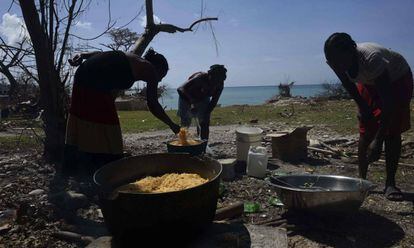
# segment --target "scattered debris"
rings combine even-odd
[[[273,197],[269,198],[269,203],[274,206],[283,207],[284,205],[280,199],[276,197]]]
[[[15,221],[16,221],[17,217],[17,211],[13,209],[5,209],[7,210],[0,211],[0,234],[9,230],[12,226]]]
[[[244,203],[244,212],[247,213],[255,213],[259,212],[261,208],[259,203],[255,202],[246,202],[248,203]]]
[[[25,151],[6,151],[0,152],[0,209],[17,209],[16,219],[8,226],[1,231],[0,243],[6,247],[46,247],[71,248],[79,246],[83,247],[86,243],[59,238],[57,232],[70,232],[82,236],[97,238],[88,247],[107,247],[102,245],[93,246],[105,230],[104,221],[97,205],[97,200],[87,194],[80,183],[73,180],[66,181],[55,176],[55,167],[42,161],[38,151],[34,149]],[[339,220],[335,219],[334,224],[328,225],[319,221],[303,219],[297,218],[296,222],[280,219],[286,210],[278,204],[276,192],[266,181],[248,177],[244,175],[236,174],[234,180],[222,182],[220,190],[219,206],[227,207],[236,202],[245,202],[250,208],[250,212],[246,211],[243,203],[243,210],[246,214],[230,217],[232,223],[237,221],[279,229],[283,227],[289,229],[289,245],[299,247],[338,246],[347,247],[351,246],[349,236],[356,240],[355,246],[373,247],[394,246],[409,246],[414,243],[412,235],[414,228],[412,201],[397,203],[387,201],[382,194],[373,194],[369,196],[362,207],[361,213],[352,219]],[[295,165],[273,158],[269,160],[269,175],[302,174],[311,169],[316,173],[345,175],[354,177],[358,175],[357,163],[347,161],[356,159],[352,156],[346,160],[337,159],[335,155],[309,150],[307,159]],[[162,142],[171,136],[170,131],[158,131],[145,133],[124,135],[126,148],[134,155],[159,152],[163,152],[167,149]],[[356,154],[358,137],[337,134],[322,126],[317,126],[307,133],[311,139],[320,140],[332,148],[347,154]],[[214,144],[215,158],[231,158],[236,156],[234,126],[211,127],[210,144]],[[414,191],[412,184],[414,173],[411,167],[401,166],[397,174],[398,185],[405,193]],[[68,191],[78,194],[83,192],[76,198],[84,208],[72,211],[70,216],[59,215],[60,211],[68,201],[65,196]],[[368,178],[381,188],[385,177],[385,167],[374,164],[369,169]],[[289,127],[285,123],[277,122],[261,126],[265,133],[275,132]],[[409,141],[403,145],[403,153],[409,157],[401,163],[411,164],[414,147]],[[45,190],[35,198],[27,193],[40,189]],[[270,137],[262,141],[267,148],[271,147]],[[335,153],[323,146],[318,146],[322,150]],[[55,204],[56,200],[60,200],[60,204]],[[62,192],[56,199],[57,192]],[[317,223],[316,227],[312,226],[313,222]]]

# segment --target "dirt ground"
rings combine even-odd
[[[88,194],[87,185],[71,180],[63,185],[63,179],[56,175],[54,167],[42,161],[39,149],[5,150],[0,147],[0,212],[0,244],[0,248],[13,247],[84,247],[91,239],[107,234],[100,210],[96,204],[97,200],[95,196]],[[265,180],[252,178],[245,175],[238,175],[234,181],[223,182],[224,190],[219,201],[221,207],[237,201],[256,203],[260,206],[260,211],[253,213],[245,213],[241,218],[242,222],[256,224],[281,216],[288,221],[282,228],[287,228],[289,247],[414,247],[414,179],[413,167],[403,166],[399,168],[397,180],[398,184],[405,193],[405,202],[389,202],[381,193],[385,179],[384,165],[372,165],[369,171],[369,180],[378,185],[374,193],[369,195],[358,213],[344,216],[315,216],[289,213],[282,207],[273,205],[272,201],[277,195]],[[352,158],[335,158],[310,151],[308,159],[298,164],[289,164],[276,159],[270,159],[268,175],[291,173],[313,173],[357,176],[357,167],[356,160]],[[134,155],[161,152],[165,152],[166,146],[164,142],[174,137],[168,131],[158,131],[136,134],[124,134],[126,150]],[[235,126],[212,127],[210,146],[214,153],[213,158],[231,158],[236,156]],[[333,146],[349,153],[356,153],[356,143],[351,144],[357,136],[343,136],[330,131],[326,127],[320,126],[312,129],[307,137],[328,142]],[[77,203],[81,207],[75,214],[71,214],[62,203],[66,198],[59,193],[64,189],[80,192],[86,195],[86,199],[79,196]],[[409,138],[414,136],[411,132],[405,136],[402,155],[404,162],[414,164],[414,142]],[[283,124],[259,125],[267,133],[287,129]],[[82,242],[78,239],[59,236],[59,231],[70,231],[86,236]],[[270,140],[265,138],[262,143],[270,149]],[[10,222],[4,222],[6,215],[12,216]]]

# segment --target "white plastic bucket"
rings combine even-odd
[[[249,176],[260,178],[264,178],[266,175],[268,161],[268,157],[266,148],[265,147],[257,146],[252,146],[249,150],[248,154],[246,171]]]
[[[250,146],[260,146],[261,144],[263,130],[259,128],[253,127],[241,127],[236,129],[236,133],[237,153],[237,160],[240,161],[247,161],[248,153]]]

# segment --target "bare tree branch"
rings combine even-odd
[[[61,21],[62,20],[59,20],[58,14],[56,10],[56,8],[54,8],[53,11],[54,17],[57,21],[56,22],[54,34],[53,46],[52,48],[55,53],[57,48],[58,44],[58,39],[59,35],[58,34]]]
[[[194,22],[187,28],[183,28],[170,24],[154,24],[153,15],[153,9],[152,0],[146,0],[146,17],[147,23],[145,29],[145,31],[136,42],[131,52],[139,56],[142,55],[146,48],[156,35],[160,32],[166,32],[171,33],[180,32],[193,31],[193,27],[199,23],[204,22],[208,22],[219,19],[217,17],[213,18],[212,17],[204,18],[199,19]]]
[[[71,33],[70,36],[72,36],[81,40],[86,41],[90,41],[95,40],[103,36],[104,35],[108,34],[108,32],[114,28],[117,22],[115,21],[112,22],[114,23],[109,24],[107,28],[101,33],[93,37],[89,38],[82,37]],[[118,28],[123,28],[127,26],[131,23],[138,18],[142,11],[142,8],[139,13],[133,17],[130,21],[123,25]]]
[[[31,67],[20,63],[19,65],[19,69],[20,68],[31,78],[37,82],[39,82],[39,78],[35,75],[36,68],[34,66],[33,68]],[[34,71],[32,71],[28,69],[32,69]]]
[[[76,6],[77,0],[72,0],[72,3],[69,9],[68,18],[68,22],[66,26],[65,32],[63,38],[62,46],[61,47],[60,56],[57,65],[57,71],[60,72],[62,65],[63,59],[65,55],[66,47],[69,36],[69,33],[73,19],[74,10]]]
[[[124,28],[130,24],[140,16],[143,10],[143,6],[142,5],[139,11],[130,21],[123,25],[117,28],[121,29]]]
[[[45,0],[39,0],[40,9],[41,17],[41,25],[43,29],[46,34],[48,33],[47,26],[46,15],[45,11],[46,7]]]
[[[200,14],[200,18],[201,20],[204,16],[204,13],[206,8],[205,4],[203,0],[201,0],[201,5]],[[195,32],[197,32],[200,25],[198,25],[194,31]]]
[[[68,71],[63,78],[62,83],[65,85],[69,77],[70,73]]]
[[[146,28],[152,27],[154,25],[153,12],[153,7],[152,0],[146,0]]]
[[[54,34],[54,9],[55,5],[54,0],[50,0],[49,3],[49,41],[50,49],[53,50],[53,47],[54,35],[58,35],[56,34]]]
[[[108,31],[112,29],[115,26],[116,22],[114,21],[107,29],[98,35],[94,37],[89,38],[85,38],[74,34],[70,34],[70,36],[72,36],[81,40],[88,41],[96,40],[97,39],[108,33]]]
[[[210,21],[209,24],[211,31],[213,39],[215,45],[216,55],[220,54],[219,53],[218,46],[218,40],[217,40],[213,26]]]
[[[110,24],[112,19],[111,10],[111,0],[108,0],[108,16],[109,18],[107,24],[107,29],[109,26],[109,22]]]
[[[111,1],[109,0],[108,3],[108,18],[107,27],[103,32],[99,34],[94,37],[89,38],[85,38],[74,34],[69,34],[69,35],[84,41],[88,41],[95,40],[99,38],[108,33],[108,31],[112,29],[115,26],[116,22],[117,21],[113,21],[112,23],[111,8]],[[83,3],[83,0],[82,1]]]
[[[17,51],[12,57],[10,61],[8,66],[10,67],[14,66],[21,61],[22,58],[19,56],[21,52],[22,51]]]
[[[14,3],[15,5],[15,0],[12,0],[8,9],[7,8],[7,12],[11,12],[10,11],[12,7]]]
[[[215,17],[207,17],[209,18],[204,18],[197,20],[191,24],[188,28],[181,28],[171,24],[157,24],[155,25],[158,32],[166,32],[170,33],[181,32],[193,31],[193,29],[192,28],[199,23],[207,21],[219,20]]]

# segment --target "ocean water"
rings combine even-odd
[[[278,86],[241,86],[239,87],[225,87],[220,98],[218,103],[222,106],[237,105],[245,104],[254,105],[263,104],[274,95],[279,94]],[[322,85],[318,84],[312,85],[294,85],[291,89],[291,94],[294,96],[312,97],[317,95],[323,91]],[[178,94],[176,89],[168,89],[167,94],[159,100],[162,106],[166,107],[167,110],[173,109],[177,109],[178,103]]]

